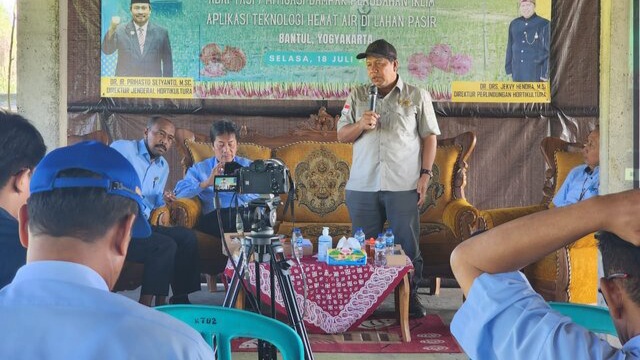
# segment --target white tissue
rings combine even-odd
[[[352,237],[349,237],[348,239],[343,236],[339,241],[336,247],[338,249],[345,248],[350,248],[354,250],[361,250],[361,248],[360,244],[358,240]]]

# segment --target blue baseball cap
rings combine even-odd
[[[144,205],[141,193],[141,183],[135,170],[128,160],[116,150],[96,141],[88,141],[56,149],[47,154],[36,167],[30,183],[30,190],[32,194],[51,191],[55,189],[68,188],[101,188],[106,190],[107,194],[122,196],[136,201],[139,209],[132,230],[132,237],[147,237],[151,235],[151,228],[144,214]],[[102,178],[76,177],[59,177],[60,172],[71,169],[80,169],[89,171],[102,176]]]

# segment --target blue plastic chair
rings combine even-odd
[[[607,308],[596,306],[580,304],[559,302],[549,302],[550,307],[564,315],[570,317],[572,321],[584,327],[593,332],[612,335],[618,337],[617,333],[609,312]]]
[[[246,311],[216,306],[196,305],[167,305],[154,308],[168,314],[186,323],[200,333],[208,344],[214,348],[213,340],[215,336],[215,348],[219,360],[231,360],[231,340],[240,337],[254,338],[264,340],[276,346],[285,360],[297,360],[304,359],[304,353],[302,341],[298,334],[289,326],[277,320],[258,314]]]

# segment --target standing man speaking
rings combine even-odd
[[[374,237],[383,230],[384,223],[388,220],[394,231],[396,242],[401,244],[405,252],[411,259],[415,268],[410,297],[410,316],[416,318],[426,315],[426,311],[421,305],[417,296],[417,287],[422,277],[423,262],[419,248],[419,208],[425,201],[427,188],[431,178],[437,143],[436,137],[440,132],[429,93],[425,90],[406,84],[398,74],[398,61],[395,47],[383,39],[370,43],[365,52],[357,55],[358,60],[365,58],[368,75],[373,85],[355,87],[347,99],[338,124],[338,140],[342,142],[353,142],[353,158],[350,175],[346,188],[346,202],[352,222],[353,228],[362,227],[367,237]]]
[[[102,51],[108,55],[118,51],[118,55],[115,76],[132,77],[173,77],[172,51],[167,30],[149,21],[151,13],[151,6],[149,0],[131,0],[131,7],[132,21],[125,24],[120,24],[120,18],[116,16],[112,17],[111,23],[102,45]]]

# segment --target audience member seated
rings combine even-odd
[[[473,237],[457,246],[451,257],[452,269],[467,299],[455,315],[451,324],[451,331],[471,359],[617,359],[640,358],[640,250],[640,223],[637,218],[640,211],[640,189],[616,194],[591,198],[565,207],[559,207],[514,220]],[[602,253],[605,278],[600,278],[600,285],[623,348],[618,349],[584,328],[571,322],[570,318],[553,311],[541,296],[535,292],[519,269],[572,242],[576,239],[601,229],[609,231],[598,234],[599,246]]]
[[[597,289],[598,265],[597,244],[594,234],[589,234],[527,266],[523,271],[534,289],[548,301],[570,302],[574,303],[595,304],[597,300]],[[525,206],[480,210],[470,207],[468,211],[478,211],[476,223],[470,223],[470,227],[480,230],[486,230],[536,212],[545,211],[554,206],[552,201],[556,195],[566,191],[560,188],[568,188],[571,181],[564,181],[574,168],[586,167],[585,162],[590,164],[597,174],[598,145],[594,143],[599,134],[595,131],[589,135],[588,151],[582,143],[571,143],[555,137],[547,137],[542,140],[541,147],[547,166],[543,191],[543,199],[540,204]],[[587,185],[583,176],[582,182],[577,184],[578,188],[574,201],[579,199],[584,185],[586,195],[590,196],[589,191],[593,193],[597,191],[597,179],[593,179],[595,185]],[[590,176],[583,172],[587,178]]]
[[[558,191],[553,199],[553,204],[558,207],[569,205],[588,198],[598,195],[599,183],[599,128],[597,127],[591,131],[583,148],[582,153],[584,157],[585,164],[573,168]]]
[[[194,164],[187,171],[184,178],[177,183],[175,189],[175,195],[179,198],[191,198],[196,196],[201,200],[202,212],[194,228],[203,232],[214,236],[215,241],[220,242],[220,226],[215,209],[213,188],[215,176],[224,175],[226,167],[228,175],[232,168],[239,166],[245,167],[251,165],[251,160],[236,155],[239,137],[237,125],[227,120],[220,120],[212,124],[210,131],[210,138],[213,145],[214,156]],[[249,194],[237,194],[233,192],[218,192],[220,204],[220,217],[222,221],[222,227],[225,232],[236,232],[236,199],[239,207],[246,207],[251,200],[257,198],[257,195]],[[222,256],[222,243],[217,243],[212,248]],[[216,271],[220,272],[224,269],[225,263],[221,263]],[[246,230],[250,230],[250,225],[245,221],[244,226]]]
[[[155,295],[155,306],[166,304],[170,283],[173,293],[170,303],[190,303],[188,293],[200,290],[200,272],[198,262],[198,246],[195,234],[192,230],[179,226],[169,227],[157,225],[152,227],[152,235],[145,238],[134,238],[129,245],[127,260],[144,264],[144,268],[140,299],[140,303],[150,306]],[[151,212],[175,200],[175,195],[170,191],[164,191],[169,174],[169,165],[163,156],[175,142],[175,127],[170,120],[160,116],[153,116],[149,120],[144,131],[144,138],[139,140],[118,140],[110,145],[123,155],[134,167],[142,184],[142,192],[145,207],[144,212],[148,219]]]
[[[110,292],[121,271],[131,237],[147,237],[152,232],[143,212],[143,198],[136,190],[142,186],[135,171],[128,161],[116,151],[99,142],[84,142],[79,144],[54,150],[39,163],[33,175],[30,187],[31,195],[26,206],[22,206],[19,213],[21,243],[27,247],[27,264],[19,269],[13,281],[0,291],[0,359],[122,359],[213,359],[213,353],[200,334],[179,320],[141,305],[123,296]]]
[[[16,114],[6,113],[0,109],[0,289],[10,283],[19,268],[26,263],[26,250],[20,243],[18,232],[18,214],[21,206],[25,204],[29,195],[29,186],[32,173],[35,167],[45,154],[46,148],[43,138],[36,128],[27,120]]]

